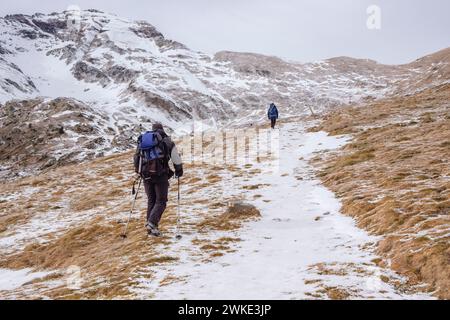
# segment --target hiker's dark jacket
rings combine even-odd
[[[268,117],[270,120],[277,119],[278,119],[279,115],[278,110],[275,104],[271,104],[268,111]]]
[[[169,160],[171,160],[174,166],[176,172],[179,173],[183,171],[182,161],[175,144],[166,133],[162,130],[155,131],[160,135],[162,140],[161,144],[163,149],[166,156],[164,166],[166,171],[161,175],[157,177],[152,177],[151,180],[162,180],[169,179],[175,174],[170,168],[169,164]],[[138,147],[134,156],[134,162],[135,172],[139,174],[140,156],[140,152]],[[142,138],[141,135],[138,140],[138,146]]]

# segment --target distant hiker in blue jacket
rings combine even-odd
[[[271,103],[271,104],[268,111],[268,117],[270,121],[271,119],[271,128],[274,129],[278,118],[279,118],[279,115],[278,110],[275,104],[273,103]]]

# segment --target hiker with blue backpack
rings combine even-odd
[[[134,165],[136,173],[141,177],[148,199],[146,226],[148,234],[154,236],[160,236],[159,223],[166,208],[168,199],[169,181],[174,175],[179,180],[183,175],[183,167],[181,158],[174,143],[165,132],[161,123],[155,123],[150,131],[143,134],[138,138],[138,144],[136,152],[134,156]],[[171,160],[174,166],[175,172],[169,167],[169,160]]]
[[[271,128],[274,129],[278,118],[279,118],[279,115],[278,110],[275,104],[273,103],[271,103],[271,104],[268,111],[268,117],[271,122]]]

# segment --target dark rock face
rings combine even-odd
[[[97,152],[103,152],[108,149],[107,142],[101,128],[106,127],[106,121],[88,106],[72,99],[59,98],[49,101],[38,99],[7,102],[0,110],[0,162],[10,168],[7,172],[0,173],[0,178],[13,178],[15,172],[26,172],[31,173],[50,168],[74,163],[97,156]],[[90,157],[85,151],[90,150]]]
[[[0,45],[0,55],[10,54],[12,53],[8,50],[4,48]]]
[[[151,39],[156,38],[164,38],[162,34],[156,28],[151,25],[146,23],[142,23],[138,28],[130,28],[130,30],[140,37],[145,38]]]
[[[174,49],[188,49],[186,46],[176,41],[170,40],[168,40],[164,38],[160,38],[156,40],[156,44],[159,46],[162,51]]]
[[[175,119],[192,118],[191,109],[188,105],[178,105],[154,93],[130,85],[129,89],[131,94],[135,96],[137,100],[142,101],[143,105],[150,107],[159,109],[164,112],[171,116]]]
[[[155,40],[157,46],[164,50],[167,49],[187,49],[186,46],[178,42],[172,40],[168,40],[164,38],[163,34],[158,31],[155,27],[147,23],[141,22],[143,23],[139,23],[139,26],[135,28],[131,28],[129,29],[138,36],[142,38]]]
[[[37,90],[35,85],[30,78],[24,75],[21,69],[16,65],[12,63],[8,63],[7,61],[0,57],[0,62],[7,70],[14,71],[9,73],[3,74],[0,78],[0,88],[8,92],[13,92],[14,89],[19,91],[23,93],[28,93]],[[18,81],[17,79],[21,79]]]
[[[7,78],[6,77],[5,82],[8,84],[13,86],[18,90],[24,92],[26,91],[22,89],[16,82],[11,80]]]
[[[28,85],[35,90],[37,90],[36,86],[35,85],[30,78],[27,82]]]
[[[266,70],[264,70],[256,69],[255,72],[257,75],[265,77],[270,77],[271,75],[270,71]]]
[[[71,45],[67,45],[67,46],[48,51],[46,55],[52,55],[58,57],[63,60],[65,60],[67,64],[68,63],[72,62],[76,55],[77,49],[75,46]]]
[[[67,25],[66,21],[62,20],[54,19],[47,22],[26,16],[26,15],[19,14],[17,15],[9,15],[5,17],[5,20],[13,21],[18,22],[22,24],[27,26],[27,28],[20,31],[21,36],[24,38],[34,40],[38,38],[49,38],[48,34],[57,35],[58,30],[65,29]],[[39,16],[36,15],[32,17]]]
[[[66,21],[58,20],[51,20],[50,22],[46,22],[35,19],[31,21],[41,30],[46,33],[52,34],[55,35],[59,30],[67,28],[67,23]]]
[[[14,69],[23,74],[23,73],[19,67],[15,64],[13,63],[9,63],[9,67],[10,66]],[[0,62],[4,62],[7,63],[7,62],[1,59],[0,58]]]
[[[34,28],[34,26],[30,20],[26,15],[20,14],[16,14],[12,15],[8,15],[4,18],[7,20],[12,21],[16,21],[23,24]]]
[[[85,123],[82,123],[75,125],[73,129],[75,133],[84,134],[93,133],[95,130],[93,126],[89,124]]]
[[[42,36],[41,35],[39,32],[32,30],[21,30],[20,33],[21,37],[27,39],[33,40],[37,39]]]
[[[138,71],[128,69],[124,67],[115,65],[107,70],[107,75],[111,78],[115,80],[117,82],[128,82],[135,78],[139,73]]]
[[[72,72],[73,72],[74,76],[79,80],[83,80],[87,82],[91,82],[92,83],[97,82],[104,86],[108,85],[111,81],[107,75],[100,70],[84,62],[77,62],[73,68]]]

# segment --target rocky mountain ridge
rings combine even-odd
[[[203,121],[207,126],[242,125],[262,121],[265,117],[266,105],[273,101],[281,107],[283,116],[304,114],[310,106],[319,111],[343,104],[394,95],[410,94],[449,81],[450,49],[444,50],[406,65],[388,66],[371,61],[343,57],[305,64],[285,61],[279,58],[250,53],[222,52],[212,55],[192,51],[181,43],[168,39],[148,22],[127,20],[95,10],[88,10],[77,13],[69,12],[29,15],[9,15],[0,19],[0,105],[0,123],[2,127],[28,135],[26,117],[20,118],[8,111],[12,106],[24,105],[22,112],[46,113],[42,121],[60,127],[69,127],[71,122],[55,115],[56,109],[52,109],[53,102],[79,105],[87,115],[83,121],[87,121],[97,136],[87,139],[94,152],[85,152],[85,137],[78,137],[78,160],[87,155],[95,157],[130,147],[129,135],[136,135],[139,125],[148,126],[154,121],[159,121],[177,134],[191,133],[195,121]],[[73,137],[67,134],[60,137],[62,153],[38,165],[41,167],[47,163],[62,163]],[[0,136],[0,149],[4,155],[12,153],[8,140],[13,138],[9,134]],[[9,175],[16,156],[2,161],[3,172]],[[55,116],[61,123],[54,123]],[[89,121],[99,118],[103,121]],[[33,108],[26,107],[31,103]]]

